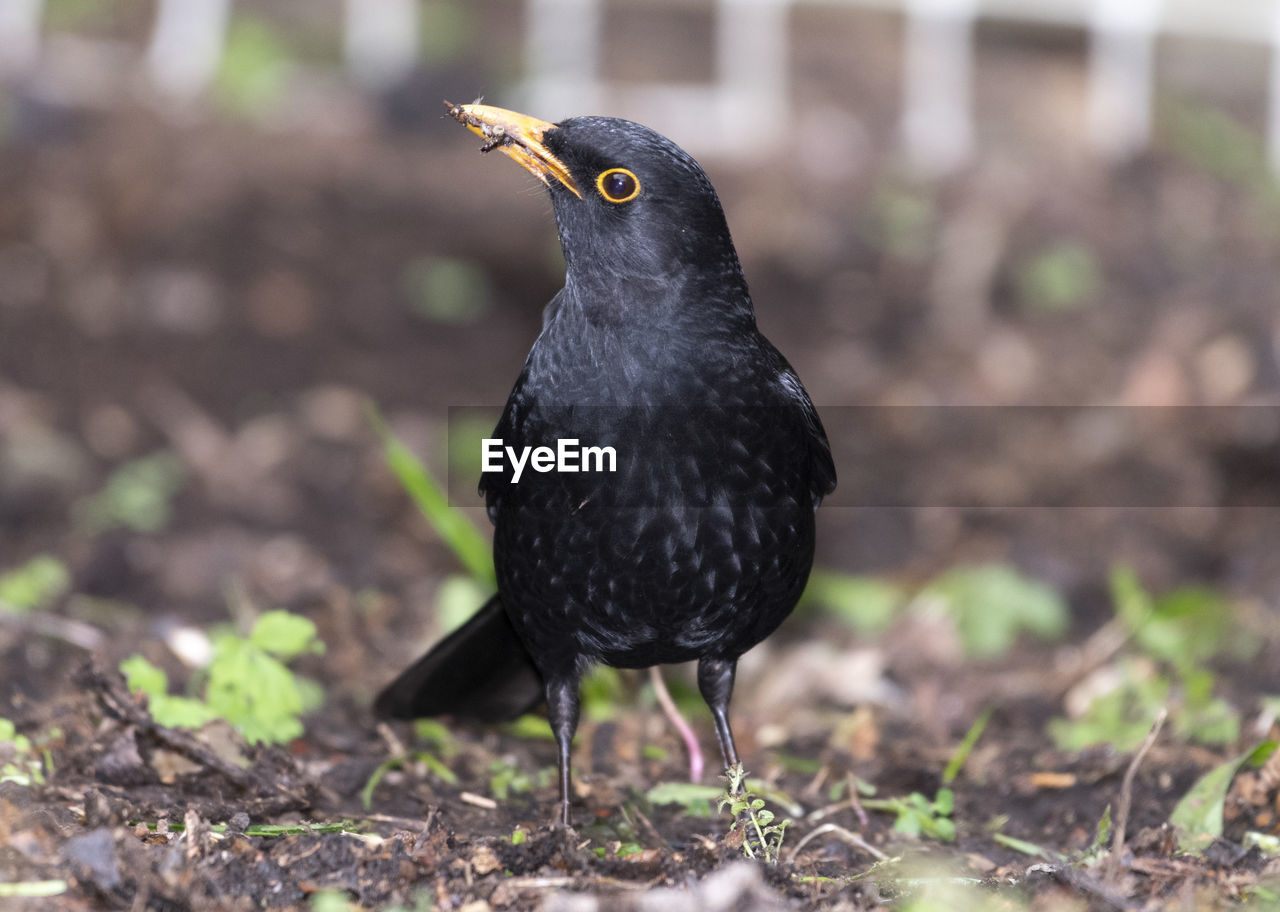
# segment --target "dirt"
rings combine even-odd
[[[1025,640],[997,660],[967,661],[945,623],[914,614],[871,636],[810,607],[743,662],[733,712],[749,770],[797,803],[778,865],[744,861],[728,817],[648,801],[648,788],[687,777],[682,749],[635,675],[582,729],[576,748],[575,831],[552,829],[551,742],[512,731],[456,726],[450,781],[421,761],[411,728],[379,725],[366,711],[373,692],[439,634],[434,592],[457,567],[391,477],[362,409],[372,399],[408,444],[442,468],[449,406],[501,403],[558,280],[547,204],[507,162],[480,159],[464,131],[277,136],[225,121],[177,127],[146,111],[64,115],[57,128],[16,135],[0,148],[0,569],[51,552],[72,569],[72,593],[38,616],[0,615],[0,712],[49,752],[44,785],[0,785],[0,884],[66,881],[55,897],[4,900],[15,908],[211,909],[300,908],[332,891],[362,908],[515,909],[869,909],[922,894],[948,909],[968,883],[993,902],[1021,895],[1036,909],[1195,908],[1228,905],[1280,874],[1272,859],[1238,845],[1244,821],[1274,830],[1274,787],[1233,799],[1234,831],[1202,857],[1180,854],[1167,818],[1198,776],[1266,734],[1259,698],[1280,692],[1275,625],[1280,595],[1278,438],[1265,421],[1206,423],[1156,406],[1274,409],[1278,378],[1274,243],[1279,228],[1266,199],[1165,146],[1123,170],[1080,165],[1054,177],[988,164],[929,190],[876,163],[832,194],[808,169],[714,168],[766,331],[800,370],[845,454],[864,444],[871,406],[890,427],[864,457],[838,459],[851,492],[821,512],[819,566],[881,575],[911,587],[949,566],[982,560],[1013,564],[1068,596],[1072,625],[1060,641]],[[1092,653],[1112,613],[1105,578],[1114,563],[1133,565],[1153,591],[1198,581],[1226,593],[1257,649],[1250,659],[1216,661],[1218,687],[1245,720],[1240,743],[1203,748],[1164,731],[1145,755],[1057,751],[1045,730],[1071,688],[1114,657]],[[168,645],[182,626],[238,622],[274,606],[311,617],[329,649],[297,663],[327,694],[302,736],[285,747],[248,748],[229,735],[174,733],[154,724],[114,670],[126,655],[144,653],[179,686],[194,673]],[[186,480],[158,531],[90,529],[80,506],[120,464],[164,448],[179,455]],[[936,794],[954,747],[986,705],[995,712],[953,788],[957,840],[902,837],[885,811],[864,811],[830,788],[855,776],[883,797]],[[1037,312],[1020,305],[1019,267],[1064,237],[1088,244],[1106,284],[1075,307]],[[407,265],[424,256],[462,258],[485,278],[482,310],[450,323],[415,315]],[[1046,421],[1050,408],[1102,404],[1119,416],[1119,439],[1088,465]],[[1090,852],[1100,818],[1128,803],[1125,846],[1111,861],[1073,864]],[[995,448],[943,436],[938,418],[958,404],[988,423]],[[896,496],[876,502],[878,446],[890,448]],[[523,773],[529,786],[495,798],[495,768]],[[892,226],[904,213],[924,213],[923,240]],[[1037,858],[994,839],[995,832],[1045,848]],[[261,835],[262,825],[316,824],[317,831]],[[1106,483],[1055,496],[1079,472]],[[948,237],[994,247],[948,247]],[[710,750],[706,715],[694,719]]]

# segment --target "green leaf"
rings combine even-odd
[[[1040,857],[1048,859],[1056,859],[1060,857],[1058,853],[1052,852],[1044,847],[1034,843],[1001,833],[995,833],[991,835],[995,842],[1013,850],[1034,857]]]
[[[428,769],[434,775],[442,781],[449,785],[455,786],[459,784],[459,779],[456,773],[443,762],[428,752],[420,752],[415,755]]]
[[[925,588],[921,595],[926,600],[938,600],[953,620],[967,654],[977,658],[994,658],[1007,652],[1020,632],[1026,631],[1043,638],[1056,638],[1065,631],[1068,617],[1065,602],[1059,594],[1044,584],[1024,576],[1004,565],[980,565],[951,569]]]
[[[413,721],[413,730],[416,738],[433,746],[437,752],[447,759],[456,756],[462,748],[459,741],[445,725],[433,719],[419,719]]]
[[[172,728],[198,728],[218,718],[217,713],[201,701],[193,698],[169,695],[162,693],[149,698],[148,707],[151,716],[161,725]]]
[[[317,628],[310,619],[282,610],[273,610],[265,613],[256,620],[248,640],[259,648],[286,661],[306,652],[323,653],[325,645],[317,639]]]
[[[15,613],[22,613],[43,608],[70,589],[71,577],[64,563],[53,556],[45,554],[36,556],[19,567],[0,575],[0,610]]]
[[[960,772],[985,728],[992,714],[992,710],[989,706],[979,714],[954,752],[945,769],[942,778],[943,784],[950,784]]]
[[[1231,605],[1220,592],[1201,586],[1184,586],[1155,598],[1145,590],[1131,567],[1116,567],[1111,574],[1111,591],[1117,615],[1131,632],[1140,648],[1153,658],[1171,663],[1183,676],[1188,675],[1222,649],[1231,630]]]
[[[1180,849],[1184,851],[1199,853],[1223,833],[1225,798],[1231,783],[1239,769],[1246,764],[1257,765],[1265,761],[1277,747],[1277,741],[1268,741],[1215,767],[1199,779],[1179,802],[1169,819],[1177,832]]]
[[[653,804],[679,804],[687,807],[694,802],[707,802],[718,798],[724,793],[720,787],[684,782],[664,782],[650,788],[646,793],[646,798]]]
[[[143,693],[152,698],[167,695],[168,687],[167,677],[163,671],[151,663],[143,656],[136,654],[120,662],[119,669],[126,679],[127,685],[130,691]]]

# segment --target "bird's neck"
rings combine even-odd
[[[692,280],[634,280],[623,286],[578,282],[570,271],[565,286],[550,307],[543,330],[525,366],[543,390],[574,402],[621,402],[639,404],[679,395],[682,387],[698,384],[700,375],[720,372],[723,364],[735,362],[743,349],[754,347],[758,334],[745,283],[704,289]]]

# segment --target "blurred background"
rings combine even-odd
[[[1123,561],[1156,586],[1205,579],[1274,614],[1280,595],[1280,260],[1280,53],[1280,2],[1190,0],[277,0],[3,0],[0,28],[0,570],[52,553],[69,568],[75,617],[122,611],[149,620],[223,618],[231,585],[281,607],[356,606],[390,665],[433,632],[437,589],[457,565],[389,474],[364,410],[373,401],[411,448],[451,481],[456,500],[488,534],[465,455],[449,466],[449,408],[502,404],[563,273],[547,200],[537,183],[505,159],[479,157],[476,138],[443,116],[442,101],[484,100],[549,119],[599,112],[645,121],[697,155],[721,193],[765,331],[796,366],[828,423],[842,476],[842,492],[821,512],[820,567],[911,582],[963,561],[1008,563],[1068,594],[1080,625],[1103,618],[1106,570]]]

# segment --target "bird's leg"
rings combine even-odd
[[[548,678],[545,685],[550,726],[557,744],[559,787],[559,799],[558,822],[565,827],[570,827],[570,804],[571,745],[579,720],[579,683],[576,675],[571,677]]]
[[[678,709],[666,686],[658,666],[650,666],[649,674],[655,695],[665,715],[675,728],[684,742],[688,753],[691,783],[701,781],[704,765],[704,759],[696,734]]]
[[[718,740],[726,769],[738,766],[739,759],[728,717],[728,709],[733,687],[737,661],[705,657],[699,660],[697,678],[700,692],[711,710]]]

